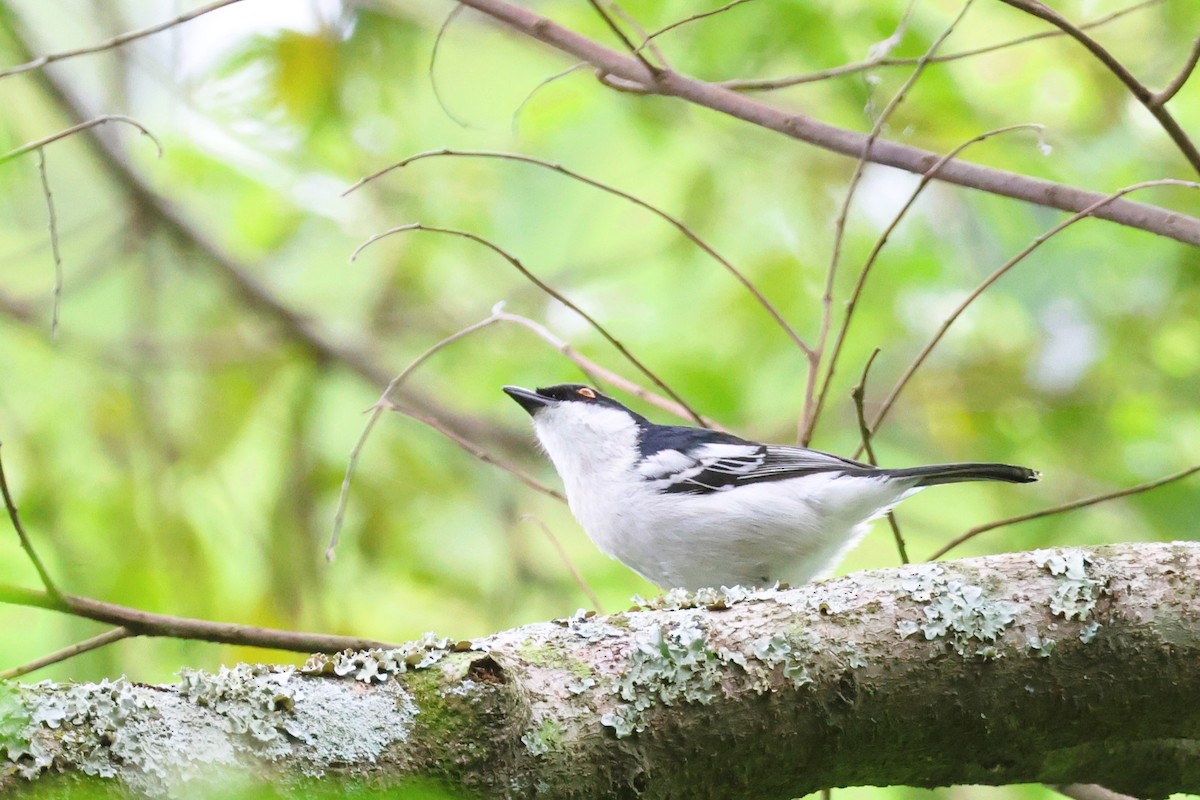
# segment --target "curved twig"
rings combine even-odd
[[[1200,150],[1162,103],[1156,102],[1156,95],[1139,80],[1114,56],[1101,44],[1056,11],[1038,0],[1000,0],[1005,4],[1050,23],[1078,42],[1109,70],[1150,113],[1160,124],[1195,171],[1200,172]]]
[[[543,520],[533,514],[522,514],[519,520],[530,522],[540,528],[555,550],[564,565],[571,575],[573,580],[592,604],[594,610],[601,614],[606,613],[597,596],[575,565],[557,537],[550,529]]]
[[[743,272],[722,256],[680,219],[640,198],[627,192],[554,163],[522,154],[494,151],[459,150],[444,148],[416,154],[364,177],[343,192],[343,196],[357,190],[367,183],[418,161],[440,157],[462,157],[506,160],[534,165],[557,173],[625,200],[653,214],[674,227],[685,237],[729,272],[767,312],[781,329],[804,354],[811,356],[812,350],[774,306],[746,276]]]
[[[0,165],[31,151],[38,150],[47,145],[63,139],[81,131],[109,122],[122,122],[136,128],[144,135],[153,141],[157,149],[157,154],[160,159],[163,154],[163,148],[157,137],[138,121],[125,115],[110,115],[106,114],[77,124],[38,140],[23,145],[0,156]]]
[[[468,123],[461,119],[451,111],[442,95],[436,79],[435,68],[441,43],[447,31],[452,23],[462,11],[464,7],[456,4],[447,15],[437,33],[431,51],[428,72],[431,89],[436,102],[449,119],[462,128],[469,128]]]
[[[1200,61],[1200,36],[1197,36],[1192,45],[1184,64],[1176,75],[1163,90],[1152,95],[1151,102],[1154,106],[1161,106],[1170,101],[1186,83]]]
[[[177,16],[165,22],[121,34],[99,44],[45,55],[17,65],[0,70],[0,79],[28,71],[38,69],[55,62],[82,55],[110,50],[141,38],[163,31],[211,12],[240,1],[241,0],[217,0],[217,1]]]
[[[506,260],[526,278],[545,293],[557,300],[582,318],[615,348],[643,374],[686,410],[690,419],[703,426],[705,421],[686,401],[634,355],[602,325],[590,315],[528,270],[518,259],[488,239],[468,231],[425,225],[421,223],[408,223],[372,236],[353,251],[351,261],[355,260],[364,249],[383,238],[399,233],[414,231],[422,231],[449,235],[470,240],[489,249]]]
[[[9,488],[3,467],[2,459],[0,459],[0,492],[9,518],[18,536],[21,546],[34,567],[45,590],[48,597],[53,600],[61,600],[63,596],[55,584],[32,544],[20,518],[18,510]]]

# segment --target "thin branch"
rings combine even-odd
[[[367,345],[341,342],[325,331],[306,314],[286,304],[255,276],[250,266],[238,260],[183,213],[180,209],[150,187],[128,162],[121,149],[108,139],[89,129],[84,136],[104,171],[127,196],[139,215],[154,222],[161,231],[201,255],[203,264],[231,289],[235,297],[275,325],[281,336],[293,343],[317,363],[337,365],[374,386],[385,385],[391,375]],[[527,438],[474,418],[450,412],[434,399],[406,389],[404,400],[445,421],[438,430],[443,431],[450,425],[456,434],[450,439],[458,443],[468,437],[499,444],[512,453],[525,447]],[[82,120],[89,116],[86,106],[60,78],[46,70],[32,75],[67,116]],[[30,57],[26,36],[11,16],[0,15],[0,28],[9,34],[15,46],[26,57]]]
[[[0,672],[0,680],[9,680],[14,679],[51,665],[65,661],[78,655],[135,635],[125,627],[117,627],[108,631],[36,659],[23,665],[6,670]]]
[[[1114,56],[1101,44],[1056,11],[1038,0],[1000,0],[1005,4],[1050,23],[1078,42],[1109,70],[1152,115],[1176,145],[1195,171],[1200,172],[1200,151],[1164,105],[1156,102],[1154,93],[1142,83]]]
[[[875,348],[871,355],[865,363],[859,383],[851,390],[851,397],[855,407],[857,420],[862,444],[866,451],[868,463],[878,466],[878,462],[870,442],[870,432],[865,419],[865,388],[870,369],[880,352],[880,348]],[[904,539],[893,511],[888,511],[886,515],[891,528],[901,561],[905,564],[910,563]]]
[[[157,154],[160,159],[163,154],[163,148],[157,137],[139,122],[133,118],[123,115],[102,115],[82,122],[38,140],[23,145],[0,156],[0,165],[31,151],[39,150],[45,146],[63,139],[82,131],[109,122],[121,122],[131,125],[153,141],[157,149]]]
[[[557,173],[625,200],[653,214],[671,225],[685,237],[729,272],[750,294],[801,351],[806,355],[812,355],[811,349],[787,322],[776,308],[744,274],[728,260],[722,256],[680,219],[636,196],[615,187],[566,168],[561,165],[521,154],[493,151],[443,149],[419,153],[362,178],[343,192],[344,196],[360,188],[367,183],[418,161],[440,157],[461,157],[505,160],[534,165]]]
[[[348,502],[350,486],[358,464],[362,450],[372,430],[385,411],[394,410],[410,415],[408,411],[394,402],[392,396],[414,371],[437,352],[451,344],[499,321],[503,304],[497,304],[489,316],[446,337],[423,352],[390,381],[378,400],[369,410],[370,416],[351,452],[342,484],[335,513],[332,533],[325,552],[326,559],[332,562],[344,522]],[[561,500],[562,496],[511,466],[488,455],[484,460],[511,472],[528,485]],[[465,449],[478,456],[482,451],[472,444]]]
[[[469,128],[468,124],[452,112],[442,95],[436,79],[435,68],[441,43],[447,31],[452,23],[465,7],[457,4],[450,11],[439,28],[431,50],[428,72],[431,87],[435,100],[448,118],[462,128]]]
[[[855,62],[800,75],[769,79],[735,79],[722,81],[717,84],[738,92],[770,91],[857,73],[880,67],[914,66],[920,59],[916,57],[886,57],[874,56]],[[931,64],[941,64],[990,53],[1041,40],[1066,36],[1065,32],[1057,30],[1044,31],[981,47],[935,56],[927,61]],[[1143,0],[1143,1],[1088,22],[1078,25],[1080,29],[1087,30],[1099,27],[1129,14],[1162,3],[1166,0]]]
[[[662,50],[636,19],[630,13],[626,11],[614,0],[609,0],[609,6],[613,12],[634,30],[642,40],[642,44],[636,48],[635,53],[639,53],[648,48],[664,69],[671,69],[670,64]]]
[[[514,136],[517,132],[519,117],[526,105],[531,102],[535,95],[542,89],[554,82],[590,65],[585,62],[579,62],[559,72],[544,79],[531,89],[514,110],[511,119],[511,125]]]
[[[640,48],[635,46],[632,42],[603,8],[598,0],[588,0],[588,2],[627,49],[641,64],[653,79],[660,74],[663,70],[646,59]]]
[[[974,289],[952,312],[898,380],[882,403],[871,424],[871,436],[876,435],[882,423],[898,397],[918,369],[941,340],[954,321],[988,288],[1011,269],[1048,240],[1078,222],[1095,215],[1105,204],[1113,202],[1127,194],[1147,188],[1166,186],[1200,189],[1200,183],[1173,179],[1160,179],[1134,184],[1124,188],[1073,215],[1037,237],[1029,245],[998,268]],[[860,446],[858,453],[863,452]]]
[[[544,326],[524,316],[505,312],[499,315],[500,320],[521,326],[531,331],[554,348],[586,373],[594,376],[598,380],[609,384],[655,407],[688,421],[692,420],[685,407],[634,382],[582,355],[568,343],[557,336]],[[706,416],[702,418],[704,426],[714,430],[725,431],[725,427]]]
[[[1151,99],[1152,106],[1159,107],[1170,101],[1186,83],[1195,69],[1200,58],[1200,36],[1196,37],[1184,64],[1176,75],[1163,90],[1154,94]]]
[[[861,270],[846,305],[845,316],[836,337],[827,362],[825,373],[817,399],[815,416],[819,417],[823,409],[852,319],[872,268],[890,237],[927,187],[943,167],[972,145],[998,135],[1019,130],[1043,130],[1043,125],[1027,123],[1009,126],[982,133],[962,143],[941,157],[929,170],[924,173],[908,199],[876,241]]]
[[[163,615],[73,595],[61,595],[57,599],[45,592],[0,584],[0,603],[41,608],[123,627],[129,630],[131,636],[165,637],[306,653],[320,652],[331,653],[344,650],[385,649],[395,648],[395,644],[357,637],[307,633]]]
[[[0,79],[28,71],[42,68],[48,64],[78,56],[110,50],[141,38],[161,32],[226,6],[239,2],[239,0],[217,0],[217,1],[180,15],[161,23],[121,34],[98,44],[45,55],[15,66],[0,70]]]
[[[776,108],[739,93],[675,72],[664,72],[655,79],[640,62],[605,47],[522,6],[500,0],[458,0],[510,28],[595,66],[600,72],[640,84],[649,84],[656,93],[681,99],[834,152],[857,158],[862,154],[865,135],[829,125],[793,111]],[[956,160],[939,172],[939,180],[1074,213],[1104,198],[1098,193]],[[1200,219],[1173,211],[1128,201],[1119,201],[1098,209],[1097,217],[1155,233],[1186,243],[1200,245]],[[938,158],[937,154],[880,138],[871,149],[870,161],[922,175]]]
[[[669,24],[651,33],[646,37],[647,43],[671,31],[697,21],[721,14],[731,9],[751,1],[749,0],[732,0],[725,4],[709,11],[697,13]]]
[[[593,609],[600,614],[605,614],[603,607],[595,593],[579,571],[556,536],[550,529],[543,520],[532,514],[522,514],[520,520],[531,522],[541,529],[557,553],[560,559],[570,573],[575,583],[586,596],[592,604]]]
[[[930,45],[912,72],[878,116],[864,142],[863,150],[857,161],[835,224],[834,239],[821,302],[822,308],[820,327],[814,355],[810,356],[805,385],[804,403],[798,433],[798,442],[806,447],[811,441],[818,418],[816,395],[818,384],[820,362],[825,354],[833,315],[833,293],[845,236],[845,229],[851,205],[866,166],[871,149],[894,112],[906,97],[908,92],[924,72],[929,60],[952,33],[973,5],[974,0],[966,0],[958,14]],[[897,29],[907,25],[908,16],[912,8],[911,2]]]
[[[679,404],[687,410],[689,417],[699,425],[704,425],[703,418],[696,412],[669,386],[635,356],[601,324],[585,311],[533,274],[516,258],[486,238],[467,231],[425,225],[421,223],[411,223],[395,227],[372,236],[354,250],[350,259],[354,261],[363,250],[381,239],[394,234],[412,231],[422,231],[449,235],[474,241],[504,258],[525,277],[545,293],[557,300],[585,320],[642,373]]]
[[[53,599],[62,599],[62,594],[55,584],[46,568],[37,553],[20,519],[18,510],[9,488],[3,467],[2,457],[0,459],[0,492],[9,518],[19,538],[20,543],[34,567],[49,597]]]
[[[950,542],[929,556],[928,560],[936,560],[958,546],[983,533],[1000,528],[1032,520],[1051,516],[1151,490],[1187,477],[1200,471],[1200,464],[1159,479],[1123,489],[1073,501],[1046,509],[995,521],[972,528]]]
[[[36,150],[38,170],[48,215],[48,230],[54,267],[54,277],[52,297],[51,339],[57,339],[59,323],[63,285],[63,267],[58,235],[57,216],[47,172],[43,147]]]

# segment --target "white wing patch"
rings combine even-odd
[[[785,479],[820,472],[838,472],[862,475],[871,473],[873,468],[865,464],[818,451],[779,445],[769,445],[721,443],[705,443],[688,450],[666,449],[647,457],[639,466],[638,472],[662,492],[705,493],[730,490],[750,483]]]

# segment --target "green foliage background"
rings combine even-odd
[[[615,185],[677,215],[746,273],[805,337],[815,337],[834,224],[854,162],[674,100],[613,93],[582,69],[524,98],[568,62],[467,12],[447,28],[431,77],[430,52],[449,3],[275,4],[246,0],[148,40],[46,67],[98,113],[130,113],[163,140],[163,158],[129,126],[106,126],[153,189],[328,339],[365,347],[382,374],[394,374],[437,340],[485,316],[496,302],[545,324],[587,356],[638,379],[599,335],[480,246],[423,232],[390,237],[349,264],[351,250],[372,234],[411,221],[486,235],[591,313],[702,412],[750,438],[793,440],[803,394],[804,358],[731,277],[667,225],[631,205],[533,166],[462,159],[427,160],[339,198],[354,180],[412,153],[444,146],[526,152]],[[230,290],[201,251],[182,244],[102,170],[81,136],[46,148],[65,271],[60,334],[49,336],[53,266],[35,157],[0,163],[0,442],[25,522],[56,579],[70,592],[176,615],[403,640],[431,630],[460,639],[568,613],[588,603],[529,514],[545,520],[610,611],[655,589],[596,551],[563,507],[406,417],[388,414],[365,449],[336,563],[321,558],[349,452],[382,386],[312,356],[274,321]],[[902,398],[875,445],[884,464],[993,459],[1039,467],[1046,477],[1034,487],[962,486],[922,494],[898,513],[916,559],[973,525],[1157,478],[1200,461],[1200,252],[1148,234],[1089,220],[1051,241],[998,283],[958,322]],[[1076,45],[1059,37],[929,68],[887,127],[884,136],[942,152],[987,129],[1023,122],[1044,123],[1048,155],[1027,131],[973,147],[969,160],[1100,191],[1155,177],[1195,177],[1148,115]],[[888,244],[862,300],[814,446],[848,455],[859,439],[848,393],[877,346],[867,405],[872,409],[949,311],[977,283],[1063,215],[964,189],[934,185]],[[660,38],[674,68],[712,80],[806,72],[858,60],[895,29],[905,3],[778,0],[746,4]],[[558,479],[535,452],[523,412],[498,391],[502,383],[545,384],[580,378],[574,365],[523,329],[501,326],[448,347],[415,373],[409,384],[491,430],[523,467],[555,486]],[[991,532],[955,552],[961,555],[1069,544],[1194,537],[1200,486],[1195,479],[1084,511]],[[171,680],[179,666],[210,667],[242,660],[297,661],[294,655],[166,640],[131,640],[41,671],[30,678]],[[39,54],[88,44],[180,13],[172,2],[8,2]],[[1150,86],[1162,86],[1179,67],[1200,24],[1193,0],[1165,0],[1095,31]],[[902,66],[779,91],[770,101],[860,131],[910,73]],[[871,167],[854,203],[837,290],[839,310],[867,251],[915,184],[915,177]],[[37,70],[0,81],[0,151],[71,125]],[[100,625],[21,608],[0,606],[0,668],[16,665],[100,631]],[[1046,29],[1001,3],[977,2],[944,49],[969,49]],[[919,56],[959,10],[956,2],[919,2],[896,56]],[[898,563],[891,537],[881,525],[839,569],[847,571]],[[538,10],[605,43],[612,37],[585,4],[556,1]],[[636,1],[623,6],[649,30],[699,10],[694,3]],[[0,536],[0,582],[37,586],[13,535]],[[1200,80],[1192,80],[1171,105],[1186,130],[1200,135]],[[1093,19],[1122,7],[1111,0],[1065,1],[1055,6],[1072,20]],[[1197,193],[1159,189],[1138,198],[1197,215]],[[3,64],[25,60],[4,36]]]

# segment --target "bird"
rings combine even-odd
[[[800,446],[760,443],[710,429],[657,424],[589,385],[566,383],[531,390],[509,384],[502,389],[530,415],[538,442],[561,477],[571,512],[597,547],[661,589],[720,587],[766,588],[778,583],[798,586],[825,575],[864,537],[871,521],[917,491],[930,486],[967,481],[1034,482],[1041,474],[1029,468],[996,463],[958,463],[887,469]]]

